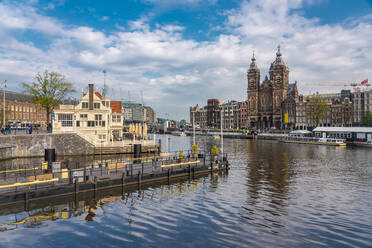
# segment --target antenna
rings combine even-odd
[[[141,93],[141,97],[142,105],[144,106],[143,93],[142,89],[140,92]]]
[[[106,70],[103,70],[104,78],[103,95],[102,93],[104,99],[106,96],[106,72],[107,74]]]

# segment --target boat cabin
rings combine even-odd
[[[346,139],[347,141],[352,142],[356,141],[357,142],[366,142],[370,140],[372,140],[372,127],[316,127],[313,131],[315,137],[340,138]]]

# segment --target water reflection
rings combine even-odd
[[[225,139],[225,151],[229,153],[230,170],[228,174],[212,175],[191,180],[172,182],[168,185],[156,185],[145,188],[124,191],[120,188],[96,195],[85,195],[78,198],[69,197],[42,203],[31,203],[26,208],[23,204],[15,206],[0,207],[0,222],[6,224],[0,227],[9,231],[0,233],[1,245],[8,246],[31,246],[35,247],[52,245],[98,247],[108,246],[117,247],[301,247],[372,247],[372,209],[370,205],[372,198],[372,153],[367,149],[342,148],[322,146],[283,144],[272,141]],[[186,150],[191,147],[192,138],[171,136],[172,151],[181,149]],[[209,149],[214,145],[218,146],[220,141],[211,138],[197,137],[199,149]],[[26,223],[9,224],[24,219]],[[166,136],[156,137],[164,140]]]

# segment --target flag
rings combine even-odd
[[[368,78],[364,80],[361,82],[361,85],[364,85],[368,84]]]

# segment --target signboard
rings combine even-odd
[[[48,162],[42,162],[42,170],[47,170],[48,168]]]
[[[61,172],[61,162],[52,162],[52,171],[53,173],[57,173]]]
[[[283,121],[287,124],[289,122],[288,119],[288,113],[285,113],[284,117],[285,121]]]

